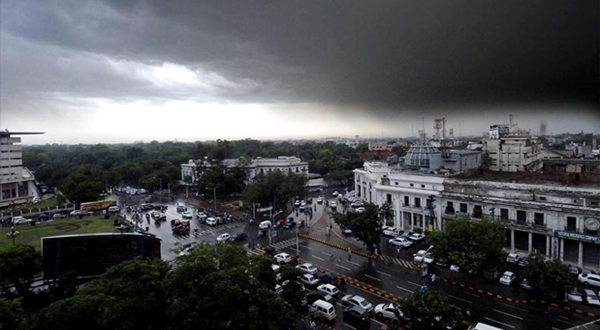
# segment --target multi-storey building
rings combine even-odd
[[[0,208],[24,203],[31,202],[34,196],[35,186],[35,177],[28,169],[23,167],[22,160],[22,153],[21,138],[14,135],[42,134],[43,133],[23,132],[11,132],[7,131],[0,131]]]
[[[526,132],[511,124],[507,133],[505,129],[499,129],[499,125],[495,125],[491,127],[488,137],[484,138],[483,143],[483,151],[489,155],[492,161],[489,169],[493,171],[516,172],[535,172],[541,170],[543,165],[542,158],[542,144],[538,142],[537,138]]]
[[[505,250],[525,255],[535,250],[549,257],[582,267],[600,270],[600,186],[592,184],[569,187],[551,180],[544,180],[541,175],[528,177],[514,172],[473,179],[459,176],[449,176],[412,170],[400,167],[389,167],[383,163],[365,163],[363,168],[354,170],[357,196],[365,201],[377,204],[389,203],[394,211],[393,225],[404,230],[443,230],[446,223],[460,216],[468,216],[475,221],[486,218],[498,222],[505,230]]]
[[[278,158],[263,158],[259,157],[249,162],[244,162],[238,159],[224,159],[222,163],[227,169],[235,167],[240,167],[246,171],[247,177],[246,182],[251,182],[256,176],[273,171],[281,171],[285,173],[293,173],[298,175],[302,175],[308,178],[309,168],[308,162],[304,162],[298,157],[279,156]],[[207,160],[199,161],[189,160],[188,164],[181,164],[181,178],[183,182],[188,175],[194,184],[202,174],[203,169],[208,168],[212,165]]]

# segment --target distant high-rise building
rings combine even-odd
[[[515,124],[512,123],[512,115],[510,125],[491,125],[488,136],[483,139],[483,151],[487,153],[492,160],[491,166],[488,169],[495,171],[518,172],[524,171],[531,172],[536,172],[542,169],[543,165],[542,158],[542,145],[535,136],[521,129]]]

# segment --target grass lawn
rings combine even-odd
[[[21,233],[15,239],[15,244],[26,244],[34,246],[37,250],[41,250],[41,237],[52,236],[77,234],[98,233],[111,233],[118,232],[115,228],[113,222],[113,217],[107,220],[100,216],[89,216],[82,219],[77,218],[65,219],[61,219],[48,222],[38,223],[34,226],[28,225],[19,225],[14,228]],[[12,245],[12,239],[5,235],[10,232],[10,227],[4,226],[0,230],[0,248]]]
[[[2,216],[10,216],[12,211],[13,215],[18,215],[21,210],[25,215],[31,212],[35,212],[44,211],[53,210],[55,210],[58,205],[58,200],[56,197],[45,200],[40,201],[36,203],[25,205],[15,206],[12,210],[10,209],[3,210],[1,213]]]

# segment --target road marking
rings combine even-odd
[[[321,252],[321,253],[328,256],[332,256],[333,255],[322,251]]]
[[[508,327],[512,329],[516,328],[515,327],[511,325],[503,323],[487,317],[485,317],[485,319],[491,321]]]
[[[364,274],[365,276],[372,279],[378,281],[382,281],[379,279],[374,277],[367,274]]]
[[[557,321],[571,325],[575,325],[574,323],[568,322],[561,319],[557,318]]]
[[[335,265],[339,267],[347,270],[350,271],[350,268],[345,267],[339,264],[337,264]]]
[[[382,326],[385,324],[373,318],[371,318],[371,320],[381,325]]]
[[[356,330],[356,328],[351,326],[346,323],[344,323],[348,328]]]
[[[324,261],[324,259],[314,255],[311,256],[322,261]]]
[[[357,266],[361,266],[362,265],[352,262],[348,262],[350,263]]]
[[[451,295],[448,296],[457,300],[465,302],[469,304],[472,304],[472,302],[465,299],[464,299]]]
[[[561,330],[561,329],[554,327],[552,327],[552,330]]]
[[[390,274],[379,271],[375,271],[378,273],[386,276],[392,277],[392,275]]]
[[[522,308],[516,307],[508,304],[502,303],[498,303],[504,306],[516,309],[521,311],[528,312],[530,311],[527,310]]]
[[[420,287],[423,285],[414,282],[408,281],[407,280],[408,283],[416,286]]]
[[[476,298],[477,298],[481,297],[477,295],[469,292],[464,291],[463,293]]]
[[[515,316],[511,314],[495,309],[492,310],[498,313],[504,314],[504,315],[512,317],[519,320],[523,320],[523,318],[521,317]]]
[[[408,292],[410,293],[414,293],[415,292],[408,289],[398,286],[397,287],[397,288]]]

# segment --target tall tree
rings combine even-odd
[[[0,250],[0,283],[4,286],[9,284],[14,286],[17,291],[21,296],[25,296],[29,291],[30,287],[33,282],[34,276],[42,270],[42,261],[41,254],[31,245],[21,245],[11,246]]]
[[[272,171],[262,175],[257,176],[254,181],[247,186],[243,193],[243,199],[247,205],[251,205],[257,203],[264,206],[273,205],[278,210],[285,210],[287,203],[296,196],[303,197],[305,192],[306,178],[303,176],[290,173],[284,173],[280,171]]]
[[[440,330],[455,329],[460,323],[462,318],[460,314],[449,302],[446,298],[437,292],[437,290],[429,289],[423,293],[418,291],[404,299],[401,305],[401,310],[403,314],[403,319],[406,324],[408,329],[415,330]]]
[[[537,297],[542,298],[562,299],[567,291],[571,290],[575,285],[575,279],[570,273],[567,266],[557,259],[549,260],[540,253],[534,253],[529,256],[529,262],[522,275],[529,280]]]
[[[333,219],[342,228],[350,229],[355,237],[359,240],[364,243],[366,247],[372,254],[380,241],[382,230],[381,228],[385,222],[386,217],[390,215],[389,214],[384,205],[380,210],[379,206],[369,203],[364,204],[365,212],[347,212],[346,214],[338,213],[333,213]]]

